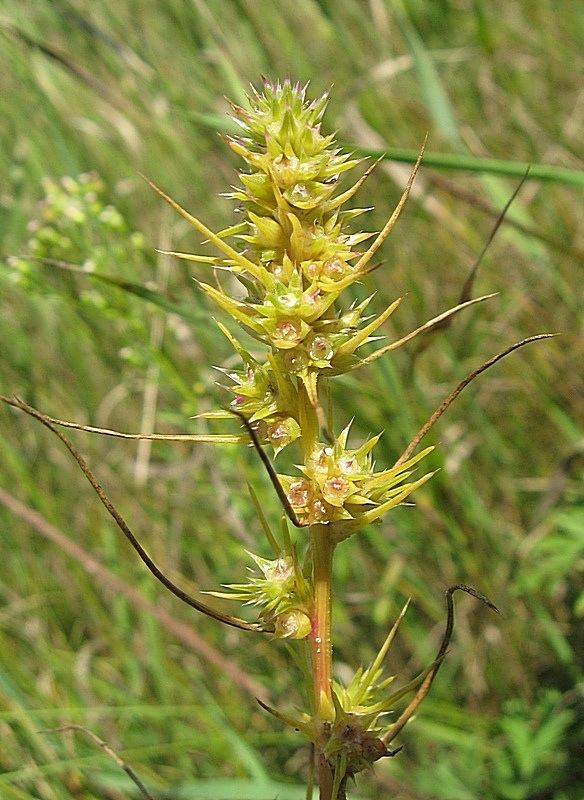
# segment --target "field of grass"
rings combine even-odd
[[[458,315],[449,327],[343,379],[333,392],[339,427],[353,418],[356,439],[384,430],[377,457],[390,466],[425,420],[464,376],[506,346],[539,332],[561,334],[518,350],[471,383],[427,437],[437,475],[415,494],[415,507],[398,507],[380,524],[339,546],[336,564],[335,655],[340,675],[373,657],[408,596],[413,600],[388,657],[388,671],[405,684],[435,656],[445,622],[444,590],[454,582],[475,586],[502,610],[498,617],[469,597],[458,597],[455,634],[446,660],[418,714],[400,736],[401,752],[358,780],[349,797],[406,800],[581,800],[584,782],[584,170],[584,6],[571,0],[294,0],[141,0],[5,0],[0,11],[0,394],[17,395],[53,417],[129,432],[193,433],[204,430],[192,415],[228,402],[212,365],[233,366],[229,342],[211,322],[212,309],[192,278],[206,278],[205,266],[177,262],[158,251],[205,251],[196,234],[148,189],[143,173],[216,231],[234,223],[233,202],[225,197],[241,165],[220,136],[233,132],[227,99],[245,106],[250,84],[261,87],[261,77],[306,81],[314,98],[333,86],[324,127],[356,154],[386,155],[357,196],[358,206],[375,208],[358,222],[378,231],[391,213],[427,133],[427,153],[405,212],[380,253],[383,264],[359,290],[380,310],[399,295],[405,298],[383,333],[399,337],[455,303],[504,206],[531,164],[531,172],[477,270],[472,296],[496,292],[497,296]],[[68,723],[87,727],[114,749],[159,799],[256,800],[304,798],[309,753],[296,736],[262,711],[256,696],[284,710],[303,705],[292,647],[221,626],[178,603],[141,566],[59,440],[32,418],[3,404],[0,410],[0,797],[7,800],[115,800],[140,796],[125,772],[88,736],[81,731],[49,732]],[[191,592],[245,579],[246,551],[262,538],[245,483],[251,481],[275,527],[281,510],[255,454],[241,446],[137,442],[68,432],[146,548],[174,579]]]

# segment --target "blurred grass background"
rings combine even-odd
[[[0,14],[0,231],[0,389],[60,418],[127,431],[196,432],[192,414],[225,402],[211,366],[231,363],[228,341],[209,323],[210,310],[192,278],[206,276],[204,268],[170,261],[156,250],[202,250],[196,235],[166,209],[138,175],[143,173],[216,230],[233,223],[233,205],[225,196],[240,165],[218,135],[232,131],[226,97],[243,105],[249,85],[292,76],[317,96],[333,86],[324,128],[352,151],[388,154],[356,199],[359,206],[375,206],[363,224],[380,229],[401,193],[412,158],[428,132],[428,154],[405,212],[381,253],[385,265],[370,277],[361,296],[376,290],[375,308],[405,294],[386,334],[398,337],[456,302],[465,279],[528,162],[533,170],[479,269],[473,295],[498,291],[497,298],[465,312],[421,350],[415,343],[344,380],[335,392],[338,430],[353,416],[355,438],[384,429],[377,463],[388,466],[450,389],[472,369],[508,344],[537,332],[562,333],[510,356],[467,389],[431,432],[437,476],[416,495],[416,508],[398,508],[383,523],[338,548],[335,658],[341,675],[372,657],[408,596],[413,600],[388,659],[388,670],[404,683],[432,660],[445,623],[444,589],[456,581],[476,586],[502,609],[498,618],[468,597],[458,597],[455,635],[447,660],[415,719],[400,738],[405,750],[360,780],[351,797],[426,800],[582,800],[584,625],[583,419],[584,415],[583,260],[584,6],[569,0],[392,0],[171,0],[166,1],[4,0]],[[287,708],[304,703],[287,648],[194,616],[153,581],[121,538],[60,442],[31,419],[5,406],[0,409],[0,795],[4,798],[110,800],[137,795],[125,774],[81,733],[40,733],[68,722],[86,725],[119,752],[159,798],[302,798],[309,752],[255,703],[256,695]],[[244,549],[262,540],[245,487],[251,479],[276,526],[279,506],[253,454],[230,446],[143,444],[70,433],[136,533],[159,563],[187,588],[211,589],[245,575]],[[83,268],[81,274],[22,258],[41,255]]]

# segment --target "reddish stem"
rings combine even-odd
[[[332,567],[334,545],[331,541],[331,532],[328,526],[316,525],[310,528],[313,562],[314,598],[314,607],[312,623],[312,631],[309,639],[313,677],[315,717],[319,719],[324,728],[334,720],[334,708],[332,700],[332,609],[331,601]],[[321,751],[318,755],[319,789],[320,800],[332,800],[333,774]],[[326,736],[323,736],[323,745],[326,744]]]

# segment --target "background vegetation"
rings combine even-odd
[[[164,208],[138,175],[142,172],[217,230],[233,222],[233,203],[221,195],[236,179],[237,161],[216,132],[230,133],[227,98],[243,104],[248,85],[292,75],[318,96],[334,84],[325,124],[345,147],[409,158],[429,133],[428,152],[413,195],[362,295],[376,291],[378,308],[401,294],[406,298],[385,332],[398,337],[457,301],[463,282],[528,162],[533,171],[479,269],[473,293],[499,292],[494,300],[468,311],[421,348],[413,345],[344,381],[336,393],[338,426],[355,416],[355,437],[382,430],[388,465],[458,380],[505,345],[537,332],[563,334],[512,355],[468,388],[435,428],[437,476],[416,495],[416,508],[397,508],[382,524],[339,547],[337,562],[336,655],[340,669],[371,659],[407,596],[413,601],[387,662],[402,683],[431,661],[444,624],[444,588],[456,581],[476,586],[502,609],[499,619],[468,597],[458,598],[455,641],[429,696],[402,737],[405,749],[360,782],[353,797],[431,800],[580,800],[583,782],[584,512],[582,501],[584,392],[583,281],[584,8],[570,0],[294,0],[140,0],[4,0],[0,14],[0,215],[1,237],[0,392],[19,395],[53,416],[128,431],[200,431],[191,415],[226,401],[211,364],[224,364],[230,352],[193,280],[206,270],[157,256],[157,249],[200,250],[196,235]],[[0,410],[0,793],[3,798],[110,800],[136,795],[125,775],[91,740],[78,733],[42,733],[67,722],[87,725],[128,761],[159,798],[302,798],[309,753],[256,705],[255,696],[288,706],[300,703],[297,675],[285,647],[195,617],[154,582],[131,553],[61,444],[31,419],[4,406]],[[251,479],[275,525],[279,506],[253,454],[230,446],[142,445],[75,432],[71,434],[127,519],[156,559],[187,587],[211,589],[244,576],[243,550],[261,536],[245,487]],[[409,166],[387,158],[364,185],[357,204],[375,207],[365,224],[379,230],[401,192]],[[81,273],[25,259],[40,255],[81,267]]]

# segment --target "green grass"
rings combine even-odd
[[[164,208],[139,175],[143,173],[216,230],[233,222],[232,205],[225,197],[240,165],[218,135],[232,131],[225,96],[239,103],[261,76],[309,81],[313,97],[334,85],[325,124],[351,151],[388,154],[365,184],[356,203],[375,207],[365,224],[379,230],[401,193],[410,161],[428,133],[428,154],[405,212],[381,253],[384,264],[361,289],[379,308],[405,294],[385,333],[400,336],[457,302],[465,278],[528,163],[531,174],[480,267],[472,293],[499,292],[495,299],[465,312],[421,350],[414,344],[348,378],[335,391],[338,428],[354,416],[354,437],[385,430],[377,457],[390,463],[456,382],[497,351],[534,332],[562,333],[512,355],[467,389],[432,431],[436,477],[416,494],[416,508],[397,508],[382,524],[338,548],[335,658],[353,667],[372,658],[407,596],[414,599],[388,659],[388,669],[404,683],[433,658],[444,622],[444,589],[457,581],[477,587],[501,608],[500,618],[466,598],[458,598],[455,640],[429,695],[402,737],[406,749],[361,780],[351,796],[468,800],[580,800],[582,786],[584,558],[582,491],[583,349],[582,102],[584,11],[574,2],[452,3],[423,0],[365,3],[357,0],[106,2],[6,0],[0,13],[1,69],[0,194],[0,393],[17,394],[53,416],[133,432],[150,423],[143,396],[153,397],[155,431],[195,432],[195,413],[225,402],[211,366],[229,359],[229,343],[209,322],[209,310],[192,278],[205,276],[205,267],[168,261],[155,250],[200,250],[197,236]],[[0,410],[0,593],[0,795],[4,798],[108,800],[136,796],[123,772],[91,740],[78,733],[41,733],[68,722],[88,726],[133,767],[157,798],[301,797],[309,753],[254,701],[257,693],[289,708],[304,703],[286,647],[218,626],[180,606],[138,564],[60,443],[32,420],[4,406]],[[279,507],[253,454],[229,447],[157,444],[139,451],[134,443],[70,433],[152,556],[186,587],[208,589],[243,579],[247,565],[242,551],[261,537],[246,490],[251,479],[277,526]],[[41,219],[42,180],[91,172],[101,175],[103,203],[117,207],[122,220],[89,215],[79,224],[63,210],[47,254],[82,267],[91,259],[100,278],[14,258],[29,254],[30,220]]]

